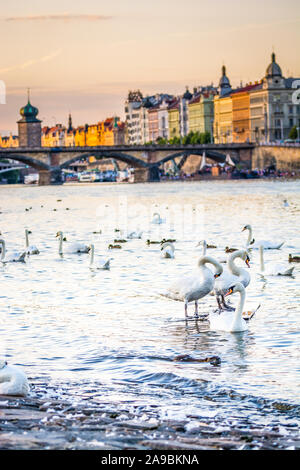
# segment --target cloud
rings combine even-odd
[[[53,21],[62,21],[60,20],[67,21],[102,21],[112,19],[112,17],[110,16],[91,14],[72,14],[66,13],[64,14],[38,15],[23,16],[19,16],[7,17],[3,19],[6,21],[44,21],[48,20]]]
[[[54,58],[60,54],[61,54],[62,50],[60,49],[42,57],[36,59],[32,59],[20,64],[18,64],[8,67],[0,69],[0,73],[2,74],[7,73],[12,71],[21,70],[25,69],[33,65],[40,63],[46,62],[53,59]]]

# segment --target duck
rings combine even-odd
[[[210,293],[214,287],[215,279],[221,275],[223,271],[223,268],[217,260],[210,256],[203,256],[198,261],[198,273],[195,275],[191,275],[183,276],[173,283],[162,295],[173,300],[183,301],[184,303],[185,318],[188,319],[188,303],[195,302],[195,318],[199,318],[198,311],[198,301]],[[215,268],[214,274],[205,264],[212,264]]]
[[[63,241],[67,241],[65,239],[62,231],[58,231],[60,232],[57,232],[56,237],[59,237],[59,254],[62,255],[64,251],[69,254],[75,254],[88,253],[90,249],[89,246],[82,243],[75,242],[67,245],[67,249],[63,251]]]
[[[109,250],[114,249],[122,249],[122,246],[118,244],[109,244],[108,248]]]
[[[246,320],[243,316],[243,308],[245,303],[246,293],[245,288],[242,283],[238,282],[230,287],[226,293],[225,296],[236,293],[239,293],[240,297],[237,307],[232,311],[225,311],[220,314],[216,312],[211,312],[209,316],[210,330],[219,330],[232,333],[243,332],[248,330],[248,323],[254,315],[248,315]]]
[[[162,244],[161,249],[161,256],[164,258],[174,258],[175,256],[175,248],[172,242],[166,242]]]
[[[252,226],[248,224],[243,227],[242,231],[244,231],[248,230],[248,238],[246,244],[246,248],[259,248],[259,246],[263,246],[264,249],[279,249],[283,246],[284,242],[285,241],[272,242],[264,240],[255,241],[255,240],[252,236]]]
[[[7,361],[0,360],[0,395],[25,396],[29,393],[30,389],[28,381],[26,375],[19,367],[13,366],[8,365]]]
[[[29,234],[31,234],[31,232],[27,229],[25,229],[25,238],[26,254],[29,255],[37,255],[41,252],[38,249],[35,245],[29,245]]]
[[[244,260],[248,268],[250,268],[250,260],[249,255],[247,250],[243,249],[233,252],[229,257],[227,262],[227,266],[224,267],[222,275],[217,279],[214,285],[214,293],[216,297],[219,310],[225,309],[232,310],[232,307],[225,303],[225,294],[230,286],[235,283],[238,282],[242,283],[245,288],[249,285],[250,281],[250,274],[243,268],[239,267],[234,263],[237,258]]]
[[[290,263],[293,262],[300,262],[300,255],[295,255],[289,254],[288,260]]]
[[[1,259],[0,261],[4,264],[11,262],[20,262],[25,263],[26,261],[26,251],[19,252],[15,252],[9,253],[7,256],[6,248],[6,244],[4,239],[0,239],[1,251]]]
[[[267,266],[267,268],[265,268],[264,257],[264,248],[262,245],[259,247],[260,259],[260,274],[264,276],[292,276],[294,269],[294,267],[289,267],[282,264],[276,264],[271,266]]]
[[[89,266],[91,270],[97,269],[100,270],[110,270],[110,264],[111,258],[103,259],[97,259],[97,263],[95,266],[94,259],[94,255],[95,251],[94,244],[91,244],[90,247],[90,264]]]

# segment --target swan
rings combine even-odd
[[[5,264],[5,263],[12,262],[25,262],[26,255],[26,251],[22,252],[13,252],[8,255],[6,253],[6,245],[4,240],[2,239],[0,239],[0,243],[2,247],[1,252],[1,262]]]
[[[262,245],[259,247],[260,257],[260,268],[261,272],[260,274],[264,276],[266,275],[277,276],[292,276],[294,268],[294,267],[289,268],[289,267],[282,264],[277,264],[270,267],[265,268],[263,250],[264,252],[264,248]]]
[[[164,258],[174,258],[175,256],[174,251],[175,253],[175,248],[172,242],[166,242],[162,244],[161,249],[161,256]]]
[[[129,232],[127,236],[128,239],[141,239],[142,237],[142,233],[143,235],[144,231],[140,231],[136,230],[138,231]]]
[[[26,254],[29,255],[33,255],[41,253],[35,245],[29,245],[29,233],[32,233],[27,229],[25,229],[25,233],[26,249]]]
[[[244,268],[238,267],[235,263],[235,259],[240,258],[245,261],[246,265],[250,268],[250,259],[247,250],[244,249],[235,251],[229,256],[227,264],[229,266],[224,268],[222,274],[216,281],[214,285],[214,293],[216,297],[219,309],[219,311],[222,310],[222,307],[230,310],[233,308],[225,303],[225,295],[228,290],[230,286],[238,282],[242,283],[245,288],[249,285],[250,281],[250,275]]]
[[[89,264],[90,269],[107,270],[111,269],[110,268],[110,262],[111,258],[103,259],[98,260],[98,262],[96,266],[94,263],[94,246],[92,243],[90,246],[90,266]]]
[[[26,396],[30,390],[27,378],[24,372],[15,366],[9,366],[6,361],[0,360],[0,395]]]
[[[75,253],[88,253],[90,249],[89,246],[88,246],[84,244],[75,242],[75,243],[68,245],[66,252],[70,254]],[[56,237],[59,237],[60,240],[59,245],[59,254],[62,255],[63,255],[63,242],[64,240],[62,231],[58,231],[60,232],[57,232]]]
[[[241,230],[243,231],[248,230],[248,240],[247,238],[246,248],[259,248],[259,246],[263,246],[265,250],[266,249],[280,249],[284,243],[285,242],[272,242],[264,240],[261,240],[256,242],[252,237],[252,227],[251,225],[247,225]]]
[[[214,312],[209,315],[210,329],[215,330],[220,330],[230,332],[240,332],[248,330],[248,326],[247,322],[243,317],[243,309],[246,295],[244,285],[238,282],[233,286],[231,286],[225,295],[230,295],[228,294],[239,292],[240,296],[239,303],[234,311],[227,311],[220,314]]]
[[[153,216],[153,218],[151,222],[153,224],[161,224],[165,222],[165,221],[166,220],[161,218],[159,213],[154,213]]]
[[[205,256],[207,251],[207,244],[206,240],[201,240],[201,242],[200,240],[196,246],[197,247],[198,247],[202,245],[203,247],[202,252],[202,256]]]
[[[198,263],[199,271],[199,275],[193,275],[183,276],[172,284],[165,293],[161,294],[164,296],[175,300],[184,301],[185,317],[188,318],[187,306],[189,302],[195,302],[195,317],[198,318],[198,300],[210,293],[214,286],[215,279],[221,275],[223,271],[223,268],[219,262],[210,256],[204,256],[199,259]],[[212,264],[216,269],[214,274],[205,264]]]

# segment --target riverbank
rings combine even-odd
[[[150,407],[127,403],[117,406],[105,400],[100,403],[89,396],[80,398],[86,403],[75,403],[66,399],[50,399],[46,397],[33,397],[23,398],[0,396],[0,450],[23,450],[183,450],[300,450],[300,441],[298,427],[293,421],[285,425],[280,422],[282,416],[299,414],[297,407],[278,402],[259,404],[265,409],[267,422],[268,406],[272,408],[272,414],[278,414],[278,422],[273,420],[271,424],[262,425],[256,424],[247,418],[232,416],[225,420],[214,413],[207,417],[190,416],[183,419],[163,419],[158,415],[155,405]]]

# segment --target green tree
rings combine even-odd
[[[290,132],[289,137],[290,139],[295,140],[298,138],[298,132],[296,126],[293,126]]]

